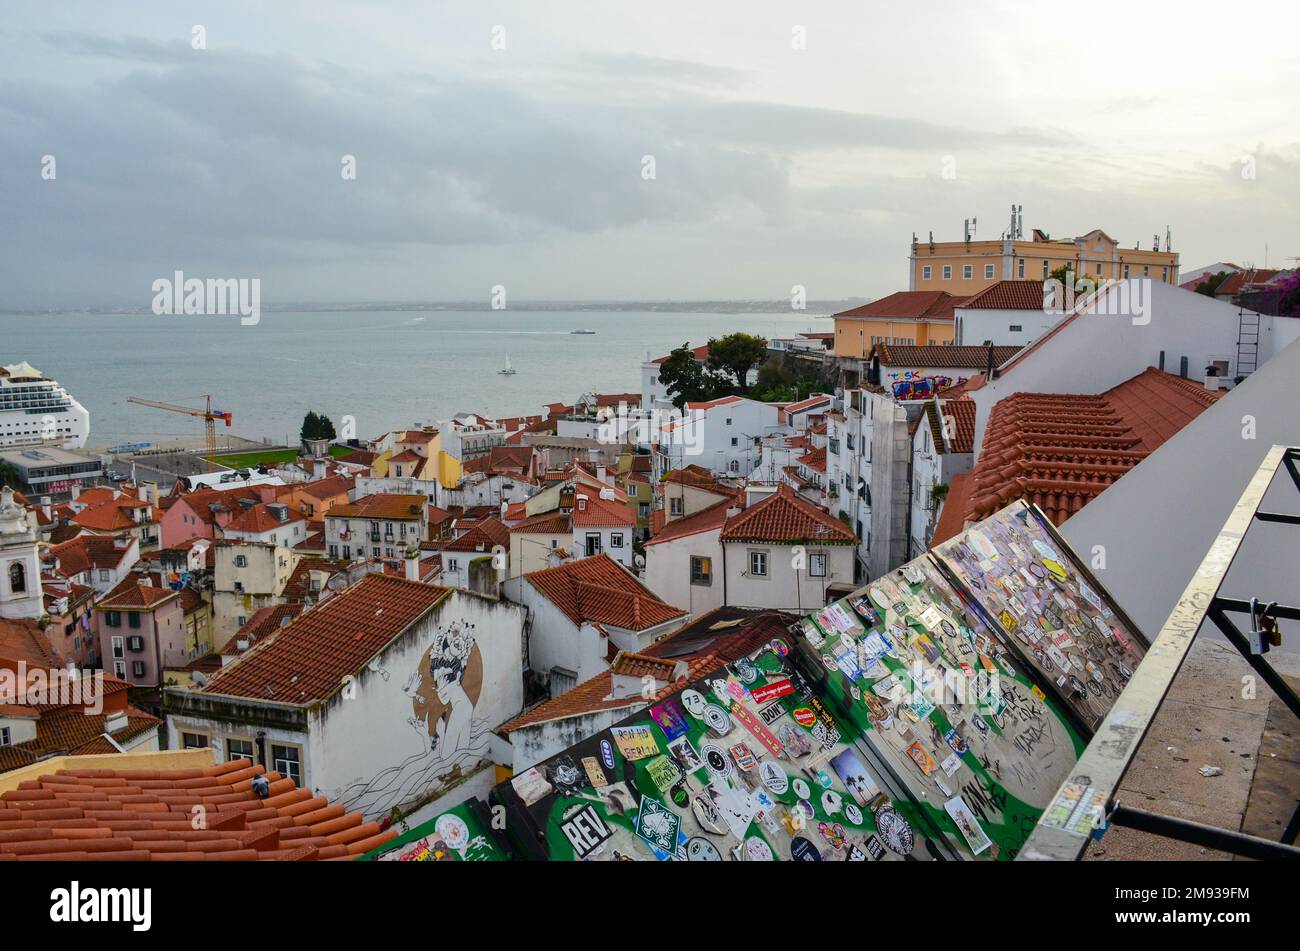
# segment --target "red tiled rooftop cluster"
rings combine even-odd
[[[397,827],[381,830],[379,825],[303,789],[289,779],[240,759],[201,769],[162,771],[91,769],[57,770],[0,795],[0,860],[128,861],[203,861],[350,859],[397,837]],[[252,780],[261,774],[269,781],[269,797],[261,800],[252,789]]]
[[[1059,526],[1216,401],[1223,393],[1150,367],[1142,373],[1099,395],[1019,393],[997,402],[990,414],[978,463],[972,471],[953,480],[931,544],[937,545],[961,531],[965,522],[981,520],[1017,498],[1037,505]]]
[[[530,573],[526,577],[533,586],[553,603],[576,625],[585,621],[610,625],[628,630],[643,630],[683,616],[685,612],[664,603],[605,553],[566,564]]]

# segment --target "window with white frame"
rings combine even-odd
[[[942,269],[943,277],[944,280],[949,280],[952,276],[952,265],[944,265]]]
[[[825,577],[827,572],[827,553],[813,553],[809,555],[809,575],[812,577]]]
[[[611,548],[620,549],[624,547],[624,538],[623,533],[611,533],[611,540],[610,544]]]
[[[984,270],[984,275],[985,279],[992,279],[995,275],[994,264],[986,264]]]
[[[968,264],[963,266],[963,279],[969,279],[973,278],[973,265]]]
[[[292,779],[296,785],[302,786],[301,754],[299,747],[271,744],[271,752],[274,771],[279,773],[283,777]]]
[[[254,760],[254,748],[252,739],[232,738],[226,739],[226,749],[227,761],[237,760],[245,758]]]
[[[750,575],[756,577],[767,577],[768,571],[768,552],[753,550],[749,552],[749,561]]]
[[[931,280],[932,276],[932,267],[929,265],[924,265],[922,268],[922,280]]]

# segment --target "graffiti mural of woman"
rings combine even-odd
[[[471,745],[473,714],[481,689],[483,676],[481,655],[471,633],[462,627],[456,626],[438,634],[425,653],[407,685],[406,692],[411,699],[413,715],[408,721],[413,727],[427,734],[431,750],[447,755],[466,749]]]

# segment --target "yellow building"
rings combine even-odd
[[[873,346],[880,343],[895,345],[945,345],[954,343],[954,311],[966,298],[937,290],[897,292],[879,300],[833,315],[835,329],[834,352],[836,357],[867,359]]]
[[[1168,234],[1165,240],[1166,250],[1125,248],[1100,229],[1072,239],[1053,239],[1035,228],[1030,241],[1019,238],[938,242],[913,240],[910,257],[909,289],[915,291],[943,291],[960,296],[971,296],[1001,280],[1019,279],[1042,280],[1061,265],[1069,265],[1078,277],[1086,277],[1095,282],[1108,279],[1148,278],[1170,284],[1178,284],[1179,255],[1168,249]]]

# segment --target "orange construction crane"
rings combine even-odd
[[[205,420],[206,454],[209,463],[214,463],[216,452],[216,442],[215,421],[219,419],[224,421],[226,427],[232,426],[233,414],[229,412],[216,411],[212,410],[212,399],[209,394],[206,398],[206,409],[195,409],[163,402],[149,400],[133,397],[128,397],[128,402],[201,418]]]

